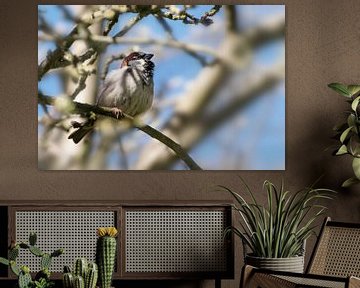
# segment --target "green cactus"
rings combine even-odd
[[[20,271],[26,274],[29,274],[30,272],[30,270],[28,266],[24,265],[25,266],[22,266],[20,270],[22,270]]]
[[[74,288],[85,288],[85,285],[84,280],[82,276],[77,275],[75,276],[74,277]]]
[[[65,273],[64,273],[62,278],[63,282],[63,287],[66,288],[73,288],[74,286],[74,277],[72,273],[71,272],[67,272]]]
[[[31,232],[29,236],[29,243],[31,246],[35,246],[37,241],[37,237],[36,233],[32,232]]]
[[[25,267],[22,267],[20,274],[19,273],[18,284],[19,288],[29,288],[30,284],[32,283],[32,279],[30,274],[29,272],[29,268],[25,269]]]
[[[64,253],[64,249],[58,249],[56,250],[51,253],[51,257],[57,257]]]
[[[19,254],[19,247],[17,244],[16,246],[8,251],[8,256],[9,260],[13,260],[15,261]]]
[[[75,262],[74,269],[74,273],[76,276],[80,276],[84,279],[85,279],[86,273],[88,266],[88,262],[86,258],[78,258]]]
[[[9,265],[10,263],[10,267],[12,271],[15,275],[19,276],[20,272],[21,272],[20,268],[19,268],[14,260],[10,260]]]
[[[96,259],[99,270],[99,280],[101,288],[110,288],[111,286],[112,277],[114,269],[116,254],[116,245],[117,247],[116,240],[117,230],[113,227],[106,228],[98,228],[97,233],[99,237],[97,240],[96,255]]]
[[[74,271],[72,274],[69,266],[64,266],[63,275],[63,284],[64,288],[75,288],[75,281],[77,281],[77,285],[81,287],[82,284],[80,279],[81,277],[84,287],[85,288],[95,288],[97,283],[98,275],[98,269],[96,263],[88,262],[86,258],[78,258],[74,263]]]
[[[65,265],[63,269],[63,273],[71,273],[71,268],[69,266]]]
[[[18,284],[19,288],[47,288],[51,287],[54,283],[50,281],[50,273],[49,268],[53,257],[59,256],[63,253],[63,249],[58,249],[51,253],[52,254],[45,253],[35,246],[37,237],[35,233],[31,233],[29,237],[29,244],[22,242],[17,243],[14,241],[12,241],[8,252],[8,259],[0,257],[0,264],[8,265],[12,271],[18,278]],[[40,261],[41,270],[35,276],[35,280],[33,282],[30,274],[30,270],[28,266],[22,266],[21,268],[17,265],[16,260],[19,254],[20,249],[28,250],[29,252],[38,257],[41,257],[41,263]]]
[[[19,247],[23,249],[28,249],[30,246],[28,244],[21,242],[20,244],[19,242]]]
[[[45,252],[41,258],[41,262],[40,263],[41,269],[45,269],[45,268],[49,269],[52,261],[52,258],[50,254],[46,253]]]
[[[36,246],[30,246],[29,249],[30,252],[34,255],[38,257],[42,257],[44,253],[45,252],[41,251],[41,249]]]
[[[95,288],[96,286],[97,281],[98,277],[98,267],[96,263],[89,263],[88,268],[86,272],[85,281],[85,288]]]

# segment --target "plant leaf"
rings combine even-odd
[[[348,146],[348,150],[350,150],[351,154],[355,157],[359,157],[360,155],[360,139],[357,135],[353,135],[350,139],[347,148]]]
[[[348,85],[347,87],[347,91],[349,92],[351,96],[353,96],[360,92],[360,85]]]
[[[9,260],[5,258],[1,257],[0,258],[0,263],[5,265],[9,265]]]
[[[352,102],[351,107],[353,111],[357,111],[356,110],[360,100],[360,96],[356,97]]]
[[[300,254],[304,242],[313,232],[314,227],[313,223],[318,217],[324,213],[325,207],[317,204],[317,200],[331,199],[330,194],[333,190],[323,189],[306,188],[293,193],[284,190],[282,182],[281,188],[277,189],[270,181],[265,181],[264,186],[267,196],[267,202],[264,206],[259,204],[254,197],[251,202],[247,202],[242,196],[223,186],[222,188],[231,193],[237,202],[233,207],[240,215],[239,228],[233,227],[229,228],[237,236],[241,238],[246,246],[249,246],[255,256],[262,257],[275,257],[275,258],[296,256]],[[246,192],[252,194],[250,189],[246,186]]]
[[[341,143],[344,143],[345,140],[352,128],[353,127],[349,127],[341,134],[340,139]]]
[[[353,160],[352,165],[353,170],[356,177],[356,178],[360,180],[360,158],[355,157]]]
[[[350,178],[343,182],[342,187],[347,188],[353,185],[358,184],[360,183],[360,180],[354,177]]]
[[[338,124],[333,127],[333,130],[337,132],[341,132],[340,133],[344,131],[348,126],[352,126],[347,124],[348,123],[340,123],[342,124]]]
[[[342,145],[338,150],[335,155],[343,155],[348,153],[348,151],[346,145]]]
[[[346,97],[350,98],[351,96],[350,92],[348,91],[347,86],[340,83],[330,83],[332,84],[328,84],[328,87],[332,89],[338,93],[339,94]]]
[[[356,116],[352,113],[350,113],[347,119],[347,123],[349,127],[354,126],[356,126]]]

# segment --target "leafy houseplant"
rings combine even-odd
[[[263,206],[256,199],[253,193],[242,179],[247,192],[251,198],[251,202],[246,201],[241,195],[224,186],[219,186],[231,194],[235,199],[236,203],[233,207],[240,214],[240,227],[229,227],[226,231],[226,233],[232,232],[241,238],[245,247],[250,248],[251,254],[244,255],[246,264],[274,270],[284,270],[298,272],[302,272],[304,264],[303,259],[304,243],[314,231],[315,226],[314,223],[317,218],[325,212],[325,207],[316,203],[321,199],[331,199],[331,195],[334,191],[326,189],[320,189],[306,188],[294,193],[284,190],[283,183],[279,189],[269,181],[264,181],[264,188],[267,194],[267,205]],[[292,267],[286,268],[277,265],[286,265],[288,259],[294,260],[299,262]],[[266,263],[269,263],[268,259],[274,259],[275,264],[270,267]],[[286,262],[281,264],[277,264],[278,261]],[[262,266],[264,261],[266,265]]]
[[[54,284],[50,279],[51,274],[49,270],[53,257],[57,257],[63,254],[63,249],[58,249],[54,251],[50,254],[44,252],[36,246],[37,238],[36,233],[30,233],[29,239],[29,243],[19,242],[21,243],[12,243],[9,249],[8,254],[8,259],[0,257],[0,263],[10,266],[11,270],[18,278],[18,288],[51,288]],[[25,249],[34,255],[40,258],[40,263],[41,269],[35,276],[34,281],[30,274],[30,270],[28,266],[24,265],[20,267],[16,262],[16,260],[19,255],[19,249]]]
[[[360,183],[360,104],[360,85],[346,85],[338,83],[332,83],[327,86],[346,98],[351,107],[348,113],[347,121],[333,128],[337,133],[335,137],[340,140],[339,147],[334,151],[334,155],[344,155],[349,154],[352,158],[352,166],[355,178],[354,176],[346,180],[342,185],[343,187],[347,187],[351,185]]]

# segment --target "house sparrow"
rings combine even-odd
[[[98,96],[96,104],[99,106],[112,108],[114,115],[118,118],[124,113],[133,117],[146,111],[151,107],[153,100],[154,92],[153,73],[155,65],[150,59],[153,57],[153,54],[148,54],[141,52],[133,52],[125,57],[122,62],[120,68],[112,71],[108,74],[104,81],[101,91]],[[72,122],[72,127],[78,129],[68,136],[68,139],[72,139],[77,144],[87,133],[93,130],[96,117],[90,117],[84,123]]]

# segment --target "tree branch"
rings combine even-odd
[[[86,28],[90,26],[90,24],[85,24],[81,23],[76,26],[65,38],[61,46],[57,48],[53,51],[49,52],[46,57],[40,64],[38,67],[38,81],[40,81],[44,75],[45,74],[50,70],[56,68],[64,67],[69,65],[73,63],[69,61],[67,61],[63,58],[65,51],[69,49],[76,39],[74,37],[78,32],[79,25],[83,25],[84,27],[82,28]]]
[[[285,33],[285,20],[282,16],[280,17],[274,17],[267,20],[255,27],[251,29],[244,31],[244,40],[254,47],[258,47],[267,42],[271,40],[279,39],[284,37]]]
[[[263,95],[263,92],[267,91],[284,79],[284,70],[282,65],[278,65],[260,75],[250,83],[247,83],[247,87],[241,91],[237,96],[224,107],[216,113],[213,112],[205,114],[200,112],[199,107],[193,110],[191,105],[195,102],[189,103],[183,100],[179,103],[183,103],[190,104],[185,108],[181,108],[181,112],[178,110],[164,130],[166,134],[172,137],[176,136],[182,140],[182,145],[188,152],[193,148],[212,131],[224,123],[230,118],[247,106],[250,102]],[[172,165],[177,159],[169,154],[164,154],[162,148],[150,143],[143,150],[144,156],[151,151],[153,155],[153,162],[143,158],[137,164],[137,169],[166,169]],[[195,101],[194,95],[200,95],[209,93],[208,91],[204,91],[204,87],[196,86],[199,88],[184,96],[194,96],[191,98]],[[205,105],[201,108],[204,110],[207,105]]]
[[[167,40],[168,39],[171,41],[176,41],[178,40],[174,37],[173,32],[171,26],[167,23],[165,19],[158,15],[153,15],[158,22],[163,28],[167,36]],[[198,60],[202,66],[206,66],[208,64],[205,57],[196,53],[191,51],[185,50],[186,53],[191,56]]]
[[[115,38],[107,36],[93,35],[89,35],[88,40],[96,43],[111,44],[123,44],[152,45],[156,45],[169,47],[183,50],[194,53],[199,53],[199,52],[208,54],[212,56],[216,59],[220,59],[218,52],[215,50],[205,46],[193,44],[189,44],[170,39],[166,40],[158,39],[131,38],[123,38],[115,37]],[[83,38],[85,37],[76,36],[77,39],[87,40]]]
[[[114,55],[110,57],[106,60],[104,64],[104,68],[101,77],[101,79],[104,80],[107,75],[108,74],[111,63],[115,61],[120,60],[126,57],[127,56],[123,53],[121,53],[117,55]]]
[[[223,5],[215,5],[207,12],[202,16],[198,18],[188,12],[188,10],[186,6],[183,10],[181,10],[175,5],[169,5],[164,7],[169,11],[163,11],[159,9],[157,13],[160,16],[168,19],[177,21],[178,20],[182,21],[185,24],[204,24],[202,25],[207,26],[213,23],[213,21],[208,17],[211,17],[218,13],[222,6]]]
[[[124,35],[143,18],[151,14],[169,18],[173,20],[181,20],[173,17],[174,14],[166,12],[165,14],[160,10],[165,7],[159,6],[152,9],[151,5],[145,6],[127,6],[121,5],[118,7],[119,11],[112,9],[101,11],[100,9],[84,15],[73,29],[63,40],[55,50],[49,52],[45,59],[38,65],[38,81],[41,81],[42,77],[50,70],[58,68],[62,68],[70,65],[73,63],[64,58],[64,54],[76,40],[90,40],[82,36],[80,38],[79,34],[85,34],[78,31],[86,32],[89,26],[100,19],[109,17],[108,14],[114,14],[104,32],[105,36],[95,35],[89,35],[89,39],[98,44],[109,44],[118,43],[126,44],[126,40],[121,43],[120,38]],[[127,44],[161,45],[181,49],[182,49],[200,61],[203,66],[207,64],[203,57],[197,54],[197,52],[203,52],[211,55],[218,59],[218,54],[214,51],[198,45],[190,45],[176,41],[159,41],[145,40],[145,43],[132,39],[136,41]],[[128,12],[129,11],[136,11],[139,13],[127,23],[123,29],[116,34],[114,38],[107,36],[114,24],[115,24],[120,13]],[[222,5],[215,5],[210,11],[204,14],[198,22],[206,25],[210,19],[208,18],[214,16],[220,9]],[[179,13],[187,19],[192,15],[189,14],[183,14]],[[92,55],[93,54],[99,49],[93,49]],[[51,34],[44,37],[51,38]]]
[[[142,131],[165,145],[172,150],[176,154],[178,158],[184,161],[191,170],[202,170],[200,166],[194,161],[180,145],[164,134],[149,125],[144,124],[140,123],[135,119],[128,115],[124,114],[124,118],[130,121],[132,126]],[[113,118],[118,120],[110,108],[97,106],[78,102],[72,100],[72,109],[68,112],[71,114],[76,114],[87,115],[92,112],[98,115],[101,115]],[[38,97],[39,99],[39,104],[48,105],[55,105],[56,98],[50,96],[44,95],[39,93]]]
[[[64,56],[76,40],[78,40],[78,34],[87,34],[89,26],[100,19],[107,18],[110,10],[113,14],[113,16],[108,25],[105,29],[104,33],[104,37],[106,37],[118,19],[120,12],[112,11],[111,9],[103,11],[100,9],[85,14],[79,21],[79,22],[65,38],[59,43],[57,48],[53,51],[49,51],[47,55],[43,61],[39,64],[38,69],[38,81],[41,81],[42,77],[50,70],[58,68],[62,68],[70,65],[74,63],[74,62],[67,60]],[[130,22],[117,34],[119,37],[125,35],[143,16],[140,17],[140,18]],[[95,45],[86,52],[87,58],[89,58],[101,49],[100,45]],[[49,40],[52,35],[48,35]],[[81,60],[80,56],[77,60]],[[125,9],[122,13],[127,11]],[[54,39],[55,41],[58,39]]]
[[[144,15],[139,13],[126,24],[121,31],[120,31],[113,37],[122,37],[124,35],[134,26],[142,19],[147,15]]]
[[[225,16],[226,21],[225,24],[226,32],[230,34],[234,34],[238,32],[237,21],[236,7],[233,5],[225,5],[225,9],[224,7],[226,18]]]

